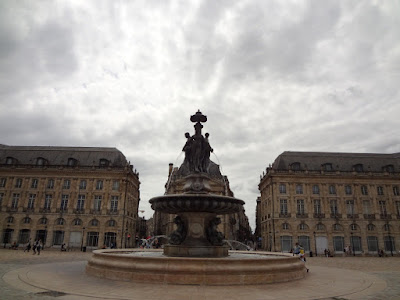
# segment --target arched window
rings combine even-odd
[[[325,229],[325,225],[321,223],[318,223],[316,226],[316,230],[319,231],[324,231]]]
[[[97,219],[93,219],[92,221],[91,219],[90,225],[93,226],[98,226],[99,223]]]
[[[12,223],[14,222],[14,217],[10,216],[7,218],[7,223],[11,224]]]
[[[367,230],[370,231],[374,231],[375,230],[375,226],[372,224],[368,224],[367,226]]]
[[[12,165],[16,163],[16,159],[12,157],[7,157],[6,160],[6,164],[8,165]]]
[[[285,222],[285,223],[282,224],[282,229],[285,230],[289,230],[289,224]]]
[[[336,223],[336,224],[333,225],[333,230],[336,231],[342,231],[343,229],[341,225]]]
[[[71,167],[73,167],[77,165],[77,160],[73,158],[68,158],[68,160],[67,165]]]
[[[23,219],[23,223],[25,224],[29,224],[31,221],[32,220],[28,217],[26,217]]]
[[[353,224],[350,225],[350,230],[353,230],[354,231],[359,229],[358,225],[353,223]]]
[[[383,228],[385,232],[386,231],[390,231],[391,230],[391,226],[388,224],[384,224]]]
[[[36,165],[39,166],[43,166],[47,164],[47,160],[42,157],[38,157],[36,160]]]
[[[299,162],[295,162],[290,165],[291,169],[291,170],[295,171],[299,171],[300,169],[300,164]]]
[[[321,166],[323,166],[323,170],[326,171],[333,171],[333,167],[331,163],[326,163]]]
[[[383,170],[389,173],[393,173],[394,171],[394,165],[387,165],[383,167]]]
[[[40,224],[44,225],[48,223],[48,222],[47,218],[43,218],[39,219],[39,224]]]
[[[65,220],[63,218],[59,218],[57,219],[56,220],[55,225],[64,225],[65,224]]]
[[[302,223],[300,224],[299,225],[299,230],[308,230],[308,228],[307,224],[303,223]]]
[[[78,218],[73,220],[73,225],[78,226],[82,224],[82,220]]]
[[[115,220],[109,220],[108,222],[108,226],[111,227],[115,227],[116,225],[116,224]]]
[[[101,167],[105,167],[109,166],[109,160],[102,158],[101,160],[100,158],[99,165]]]
[[[354,171],[357,172],[363,172],[363,165],[361,164],[357,164],[353,166]]]

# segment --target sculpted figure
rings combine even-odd
[[[184,240],[186,236],[186,230],[185,225],[183,221],[180,216],[176,216],[178,217],[175,217],[174,222],[177,226],[177,229],[170,234],[169,240],[170,244],[177,245],[181,244]]]
[[[223,245],[224,235],[216,229],[221,222],[221,219],[216,217],[210,221],[209,225],[206,231],[208,241],[213,245],[216,246],[221,246]]]

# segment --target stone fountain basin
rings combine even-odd
[[[167,257],[163,255],[161,250],[125,249],[111,249],[109,250],[95,250],[86,267],[86,273],[97,277],[115,280],[143,283],[175,284],[186,285],[249,285],[285,282],[305,278],[306,270],[304,263],[297,257],[290,254],[267,252],[231,251],[229,257],[219,258],[199,258],[177,257]]]
[[[185,212],[206,212],[218,214],[218,215],[225,214],[235,213],[240,211],[244,204],[242,200],[232,197],[210,194],[205,194],[188,193],[184,194],[175,194],[165,195],[153,198],[149,201],[153,210],[173,214],[177,214]]]

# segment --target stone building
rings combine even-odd
[[[132,247],[136,241],[130,236],[135,236],[138,213],[139,195],[139,175],[128,162],[123,154],[116,148],[54,147],[9,146],[0,145],[0,223],[4,247],[15,242],[21,246],[31,240],[41,239],[45,247],[60,247],[64,242],[67,247],[84,249],[115,245],[119,247]]]
[[[400,249],[400,153],[390,154],[334,153],[301,152],[282,152],[260,178],[259,189],[261,193],[260,216],[262,247],[267,250],[289,252],[297,241],[309,252],[320,255],[328,248],[333,255],[344,255],[344,248],[352,255],[377,255],[380,249],[390,256]]]
[[[244,209],[239,212],[234,214],[219,215],[221,222],[218,227],[218,230],[223,233],[226,239],[238,240],[243,241],[250,238],[251,234],[251,229]],[[230,188],[228,177],[222,175],[219,171],[219,165],[215,165],[215,172],[211,174],[210,186],[212,194],[228,196],[233,197],[234,195]],[[155,212],[153,217],[154,227],[154,235],[168,235],[175,229],[174,220],[175,215],[157,212]],[[185,180],[183,175],[179,173],[179,168],[174,168],[173,164],[169,164],[169,170],[167,183],[165,185],[165,194],[180,194],[184,192],[184,188]]]

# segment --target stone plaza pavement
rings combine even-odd
[[[326,300],[363,299],[400,299],[400,257],[336,257],[332,258],[320,257],[307,258],[306,266],[311,270],[304,279],[292,282],[262,285],[240,286],[188,286],[178,285],[144,284],[114,281],[91,277],[85,274],[84,268],[92,253],[72,252],[64,252],[48,250],[42,251],[40,256],[18,250],[0,249],[0,299],[58,299],[62,300],[93,299],[222,299],[322,299]]]

